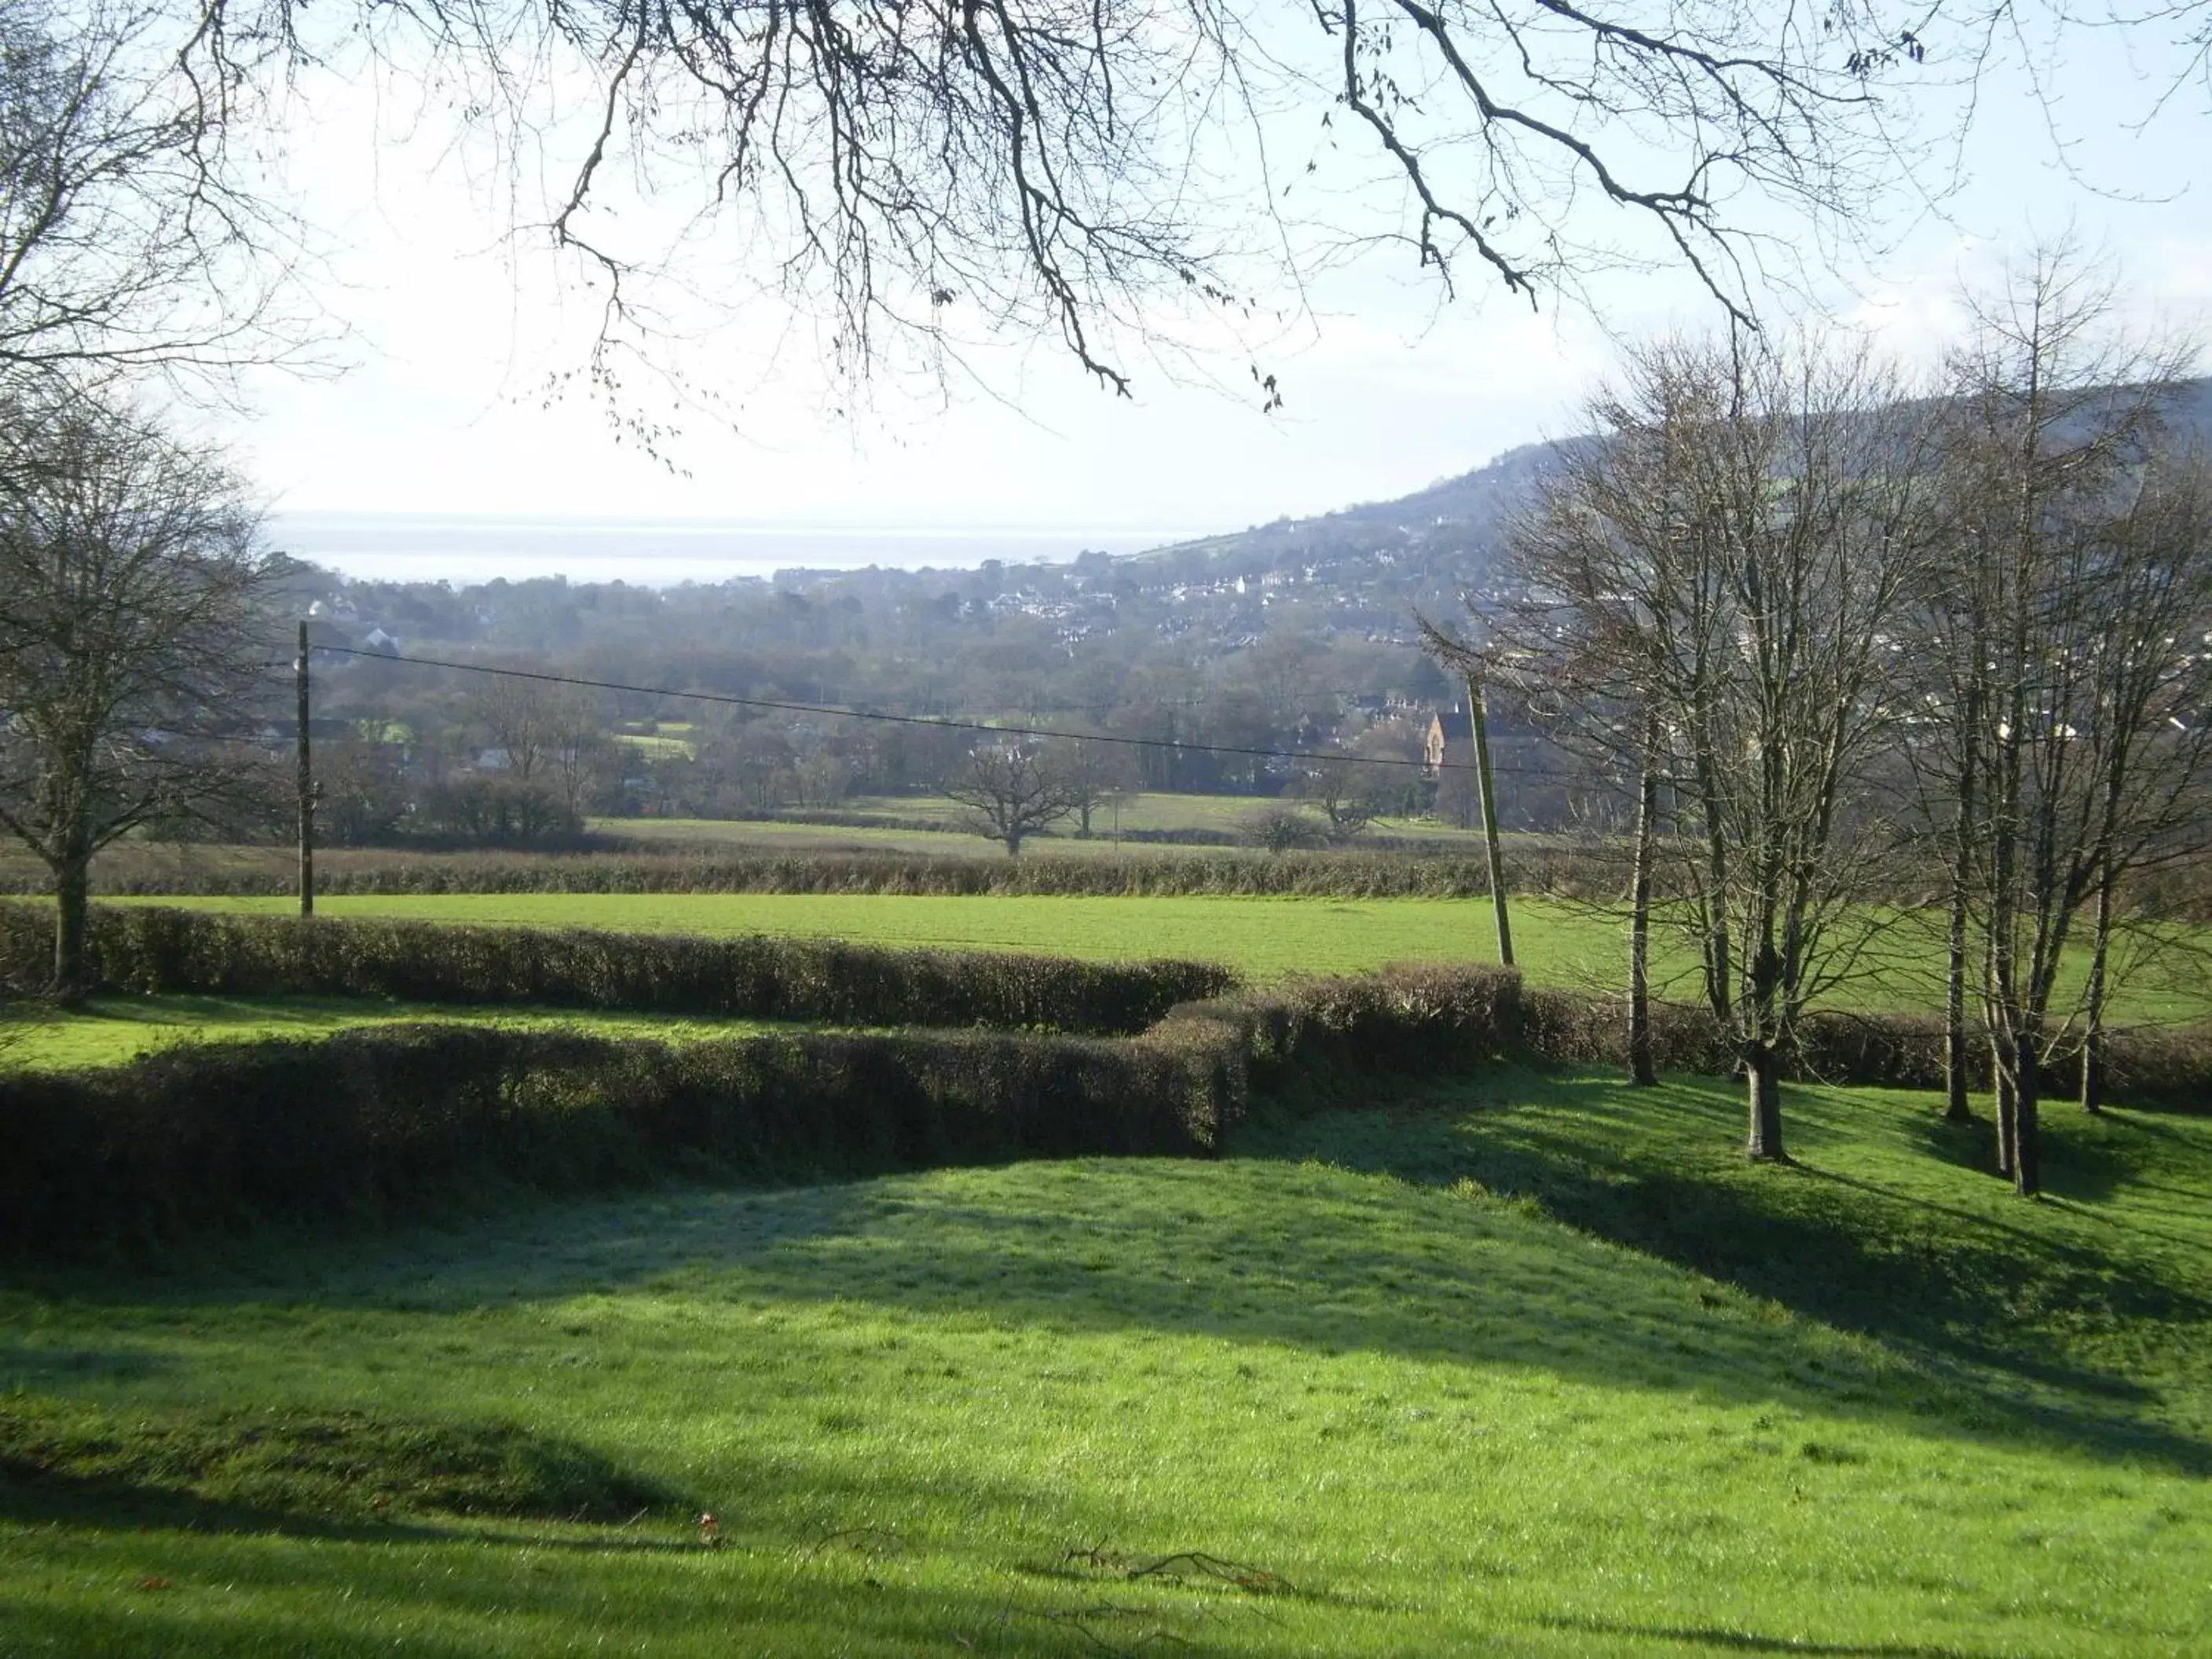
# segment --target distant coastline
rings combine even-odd
[[[620,581],[653,586],[770,576],[778,569],[973,568],[989,559],[1012,563],[1069,562],[1085,550],[1132,554],[1213,532],[1178,527],[799,526],[722,521],[313,512],[272,513],[267,527],[273,545],[311,562],[361,580],[474,583],[563,577],[574,582]]]

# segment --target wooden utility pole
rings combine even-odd
[[[311,764],[309,653],[308,623],[303,619],[298,627],[298,652],[295,661],[299,903],[301,916],[312,916],[314,904],[313,847],[314,788]]]
[[[1496,926],[1499,962],[1507,968],[1515,964],[1487,739],[1482,686],[1478,671],[1469,668],[1466,677],[1476,781]]]
[[[1632,1083],[1640,1086],[1655,1086],[1656,1080],[1650,1013],[1649,959],[1650,921],[1656,843],[1659,787],[1659,722],[1656,714],[1647,713],[1639,769],[1638,802],[1632,890],[1630,975],[1629,1059]]]

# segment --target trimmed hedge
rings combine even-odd
[[[1802,1019],[1795,1050],[1785,1057],[1785,1074],[1790,1080],[1929,1091],[1945,1087],[1944,1023],[1935,1016],[1814,1012]],[[2212,1109],[2212,1031],[2138,1027],[2108,1030],[2106,1040],[2106,1092],[2116,1103],[2201,1110]],[[1626,999],[1532,989],[1523,994],[1523,1047],[1531,1056],[1565,1063],[1626,1066]],[[1659,1070],[1711,1075],[1732,1074],[1736,1062],[1718,1022],[1705,1008],[1656,1002],[1651,1008],[1655,1060]],[[2055,1054],[2043,1069],[2045,1098],[2065,1098],[2080,1088],[2080,1053],[2076,1050]]]
[[[1415,969],[1182,1004],[1138,1037],[1119,1040],[969,1031],[781,1035],[673,1045],[565,1032],[426,1024],[362,1028],[317,1041],[270,1041],[173,1049],[118,1068],[0,1076],[0,1250],[30,1255],[137,1248],[251,1218],[289,1221],[387,1216],[467,1180],[490,1177],[556,1192],[621,1184],[686,1165],[738,1175],[837,1175],[1038,1156],[1210,1154],[1248,1109],[1254,1085],[1314,1066],[1425,1073],[1482,1062],[1511,1048],[1519,982],[1495,970]]]
[[[968,1030],[788,1034],[675,1045],[565,1032],[436,1024],[362,1028],[318,1041],[249,1042],[170,1050],[122,1068],[0,1076],[0,1251],[39,1255],[144,1245],[245,1218],[374,1218],[407,1209],[459,1182],[489,1176],[556,1192],[604,1187],[688,1166],[745,1176],[824,1176],[1041,1156],[1210,1154],[1248,1111],[1255,1091],[1321,1082],[1340,1102],[1351,1079],[1448,1076],[1505,1058],[1619,1064],[1624,1024],[1617,1001],[1524,988],[1510,970],[1419,966],[1180,1001],[1137,1036],[1113,1039]],[[1942,1028],[1931,1019],[1823,1016],[1808,1020],[1796,1072],[1830,1081],[1925,1088],[1941,1083]],[[2115,1099],[2203,1108],[2212,1095],[2212,1046],[2201,1033],[2115,1033],[2107,1063]],[[1699,1010],[1662,1004],[1653,1011],[1662,1068],[1724,1073],[1732,1067],[1717,1023]],[[147,963],[230,963],[234,920],[215,929],[131,936]],[[356,924],[250,923],[239,959],[269,970],[264,930],[310,941]],[[495,930],[362,929],[372,939],[467,931],[487,950],[511,936]],[[900,986],[895,963],[854,984]],[[1140,982],[1148,995],[1174,977],[1167,963]]]
[[[70,1254],[92,1245],[141,1247],[247,1218],[295,1222],[386,1216],[484,1175],[546,1190],[573,1191],[631,1182],[689,1164],[738,1175],[815,1176],[1015,1158],[1099,1154],[1202,1155],[1218,1142],[1218,1097],[1191,1082],[1174,1045],[974,1032],[785,1035],[676,1045],[566,1033],[432,1024],[365,1028],[319,1040],[244,1042],[168,1051],[119,1068],[0,1077],[0,1249],[18,1254]]]
[[[1122,1035],[1144,1030],[1177,1002],[1221,993],[1235,977],[1218,965],[1177,962],[1096,963],[1044,956],[888,950],[825,940],[692,936],[458,926],[422,922],[243,916],[155,908],[94,906],[87,954],[96,987],[112,993],[390,997],[416,1002],[507,1003],[876,1025],[1030,1027]],[[49,975],[52,913],[42,906],[0,903],[0,981],[29,990]]]
[[[586,854],[473,852],[442,855],[398,850],[337,849],[319,854],[318,891],[325,896],[575,893],[734,893],[1145,896],[1211,896],[1468,898],[1488,895],[1486,866],[1480,857],[1420,847],[1418,850],[1156,852],[1008,859],[1002,853],[967,855],[806,850],[747,854],[700,845],[684,850],[599,852]],[[291,894],[296,877],[289,860],[271,848],[191,865],[141,855],[145,850],[128,844],[106,854],[95,873],[101,892],[137,896]],[[1516,883],[1530,891],[1605,893],[1619,884],[1618,870],[1569,848],[1515,854]],[[41,872],[0,873],[0,890],[29,896],[49,890]]]

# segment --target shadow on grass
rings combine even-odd
[[[2022,1438],[2194,1473],[2212,1472],[2212,1444],[2153,1418],[2158,1399],[2079,1330],[2160,1346],[2165,1328],[2212,1325],[2203,1291],[2102,1243],[2057,1205],[2031,1206],[1917,1161],[1915,1121],[1901,1111],[1866,1126],[1810,1096],[1792,1100],[1796,1168],[1751,1168],[1735,1155],[1738,1106],[1728,1085],[1679,1081],[1636,1092],[1600,1077],[1503,1071],[1392,1109],[1278,1116],[1250,1124],[1222,1162],[1072,1160],[787,1189],[672,1189],[567,1204],[522,1204],[458,1228],[331,1243],[282,1261],[193,1273],[160,1288],[111,1279],[78,1280],[60,1293],[88,1304],[208,1307],[232,1302],[345,1311],[365,1342],[406,1339],[417,1316],[441,1316],[629,1289],[712,1303],[848,1304],[1068,1331],[1148,1330],[1281,1344],[1323,1356],[1358,1350],[1532,1371],[1745,1404],[1789,1398],[1818,1413],[1905,1424],[1915,1432]],[[1626,1249],[1573,1248],[1548,1216]],[[1841,1344],[1826,1326],[1863,1333],[1874,1345]],[[1887,1138],[1887,1157],[1865,1156],[1868,1137]],[[1731,1297],[1684,1267],[1750,1294]]]
[[[1255,1650],[1251,1626],[1273,1618],[1264,1605],[1116,1589],[1109,1599],[1094,1589],[976,1590],[877,1576],[794,1575],[776,1594],[702,1580],[696,1564],[671,1558],[647,1587],[661,1593],[625,1599],[618,1613],[537,1581],[519,1592],[506,1574],[486,1573],[482,1559],[464,1560],[466,1574],[402,1583],[369,1578],[356,1558],[353,1574],[312,1607],[295,1597],[241,1596],[181,1577],[142,1589],[59,1604],[24,1598],[9,1610],[7,1638],[22,1651],[121,1656],[403,1652],[411,1659],[480,1659],[492,1647],[482,1633],[530,1616],[558,1626],[564,1646],[574,1632],[616,1638],[626,1651],[703,1650],[697,1596],[711,1594],[726,1618],[726,1650],[895,1656],[980,1650],[1018,1659],[1069,1659],[1069,1656],[1224,1651],[1223,1629],[1244,1624],[1236,1651]]]
[[[1968,1651],[1950,1646],[1884,1643],[1866,1644],[1808,1642],[1795,1638],[1772,1637],[1723,1628],[1644,1626],[1586,1618],[1540,1620],[1535,1622],[1546,1627],[1617,1641],[1623,1638],[1681,1644],[1709,1651],[1814,1656],[1816,1659],[1969,1659]]]
[[[908,1511],[923,1493],[872,1468],[837,1468],[821,1460],[781,1456],[726,1474],[732,1490],[750,1495],[723,1508],[732,1549],[712,1552],[688,1528],[557,1527],[461,1517],[380,1520],[307,1515],[289,1508],[221,1501],[125,1480],[33,1474],[18,1483],[11,1460],[0,1456],[0,1521],[40,1526],[49,1593],[27,1583],[0,1615],[0,1650],[125,1655],[405,1652],[473,1658],[487,1650],[482,1632],[525,1620],[577,1646],[596,1628],[632,1650],[698,1650],[703,1600],[735,1650],[903,1655],[963,1650],[1037,1656],[1200,1649],[1230,1621],[1277,1620],[1284,1605],[1373,1606],[1357,1598],[1267,1582],[1248,1586],[1212,1577],[1030,1566],[988,1552],[980,1563],[963,1544],[848,1519]],[[1043,1491],[962,1480],[963,1499],[1016,1514],[1048,1505]],[[620,1556],[621,1595],[580,1557]],[[794,1534],[787,1523],[795,1498],[830,1523]],[[245,1535],[269,1540],[278,1553],[242,1560],[229,1542]],[[57,1577],[79,1594],[55,1597]]]
[[[0,1397],[0,1519],[143,1529],[270,1533],[341,1539],[439,1535],[428,1518],[561,1521],[629,1527],[657,1513],[664,1519],[696,1512],[685,1497],[629,1474],[590,1447],[503,1424],[460,1425],[355,1411],[313,1412],[203,1407],[119,1413],[68,1398],[17,1393]],[[617,1537],[621,1548],[665,1547],[641,1536]]]
[[[210,1534],[258,1534],[350,1541],[431,1539],[441,1535],[437,1528],[402,1520],[354,1520],[303,1513],[287,1506],[269,1506],[206,1498],[120,1475],[60,1474],[10,1456],[0,1455],[0,1520],[27,1525],[96,1527],[102,1530],[187,1531]]]
[[[1506,1073],[1389,1115],[1387,1134],[1351,1114],[1302,1120],[1262,1130],[1279,1154],[1300,1152],[1414,1182],[1476,1181],[1495,1191],[1525,1196],[1576,1228],[1712,1277],[1824,1323],[1867,1334],[1914,1357],[1933,1375],[1974,1395],[1967,1416],[1979,1428],[2000,1422],[2106,1455],[2150,1455],[2194,1474],[2212,1470],[2212,1444],[2147,1419],[2135,1408],[2156,1403],[2154,1390],[2048,1340],[2052,1329],[2161,1326],[2185,1332],[2212,1322],[2212,1297],[2154,1263],[2115,1252],[2053,1214],[2116,1220],[2094,1206],[2142,1182],[2139,1164],[2114,1146],[2055,1125],[2047,1166],[2058,1202],[2023,1206],[1991,1176],[1981,1188],[1948,1183],[1943,1198],[1844,1170],[1870,1161],[1835,1152],[1862,1136],[1793,1103],[1792,1129],[1800,1161],[1786,1168],[1758,1168],[1727,1153],[1741,1124],[1736,1091],[1726,1083],[1674,1079],[1654,1091],[1630,1091],[1605,1077]],[[1944,1124],[1933,1113],[1894,1125],[1904,1142],[1957,1170],[1979,1170],[1981,1129]],[[2009,1378],[2068,1396],[2033,1401],[2002,1386]]]

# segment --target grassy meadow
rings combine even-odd
[[[1494,929],[1487,900],[1020,896],[945,896],[879,894],[459,894],[329,896],[317,901],[320,914],[524,927],[835,938],[886,946],[1040,952],[1101,961],[1169,957],[1221,963],[1255,982],[1299,973],[1355,974],[1394,963],[1492,961]],[[1512,909],[1517,964],[1533,984],[1613,991],[1626,982],[1625,927],[1618,921],[1568,904],[1516,898]],[[1923,921],[1905,922],[1829,1000],[1836,1006],[1875,1012],[1930,1011],[1941,1008],[1941,943]],[[2114,1000],[2115,1019],[2186,1023],[2212,1016],[2212,993],[2197,952],[2177,951],[2167,962],[2151,962]],[[1654,934],[1654,977],[1663,995],[1695,1000],[1695,956],[1681,933],[1662,928]],[[145,902],[277,915],[295,908],[287,898],[156,898]]]
[[[775,1189],[667,1188],[372,1238],[241,1241],[153,1276],[17,1277],[0,1298],[0,1650],[115,1655],[1009,1654],[1813,1653],[1914,1659],[2203,1654],[2212,1631],[2212,1119],[2052,1114],[2052,1196],[2025,1206],[1973,1166],[1984,1137],[1952,1139],[1921,1098],[1869,1091],[1788,1090],[1799,1168],[1751,1169],[1733,1157],[1739,1103],[1726,1084],[1677,1081],[1641,1095],[1595,1075],[1499,1072],[1382,1110],[1259,1120],[1216,1163],[1080,1159]]]

